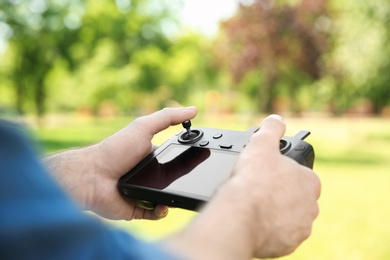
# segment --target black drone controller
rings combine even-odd
[[[257,131],[260,127],[253,127],[245,132],[207,128],[197,128],[191,129],[191,122],[187,121],[183,123],[184,129],[171,138],[144,159],[125,175],[121,177],[118,183],[118,188],[123,197],[133,202],[138,206],[148,209],[152,209],[159,204],[193,210],[197,210],[201,204],[209,201],[220,184],[229,178],[233,167],[240,153],[245,147],[251,135]],[[292,137],[283,137],[280,141],[280,152],[303,165],[313,169],[315,154],[312,146],[303,140],[311,133],[307,131],[301,131]]]

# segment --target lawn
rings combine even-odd
[[[306,140],[314,146],[316,153],[316,159],[314,167],[322,182],[322,194],[320,200],[320,214],[314,225],[312,236],[293,254],[283,259],[390,259],[390,141],[390,120],[374,118],[312,118],[286,118],[287,126],[287,135],[292,135],[301,129],[310,130],[312,133]],[[95,142],[116,131],[128,123],[131,119],[123,118],[101,120],[74,117],[52,123],[36,132],[45,152],[51,152],[73,147],[86,145]],[[178,230],[185,226],[197,213],[176,209],[171,209],[169,215],[163,220],[154,222],[150,221],[110,222],[108,223],[133,232],[147,240],[158,239]],[[193,121],[193,125],[209,127],[244,130],[250,126],[261,121],[261,117],[235,116],[236,117],[200,118]],[[177,126],[162,132],[155,137],[154,142],[160,144],[181,128]]]

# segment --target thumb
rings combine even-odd
[[[179,108],[165,108],[161,110],[146,116],[141,117],[137,119],[130,125],[139,129],[143,132],[148,134],[152,136],[165,129],[172,125],[178,124],[195,117],[197,113],[197,108],[192,106],[191,107]]]
[[[251,136],[250,143],[252,143],[259,148],[262,147],[267,150],[271,149],[274,150],[276,149],[279,150],[280,139],[282,138],[286,130],[286,126],[281,116],[273,114],[265,118],[261,124],[259,129],[256,133]]]

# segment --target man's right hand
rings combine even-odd
[[[253,135],[235,167],[235,177],[242,187],[242,198],[251,204],[252,212],[247,216],[253,233],[255,254],[256,257],[276,257],[291,253],[311,234],[312,224],[319,212],[317,201],[320,195],[320,180],[310,168],[302,166],[295,161],[279,152],[279,143],[285,132],[285,124],[279,116],[273,115],[264,120],[259,131]]]
[[[312,224],[319,211],[317,201],[320,195],[320,180],[312,170],[281,154],[279,148],[279,143],[285,132],[286,127],[283,121],[279,116],[274,115],[266,118],[263,122],[259,131],[252,136],[248,144],[240,156],[234,168],[232,177],[224,184],[220,188],[213,198],[206,206],[192,224],[179,234],[168,241],[167,247],[181,253],[189,259],[250,259],[254,257],[265,258],[276,257],[286,255],[292,252],[311,234]]]

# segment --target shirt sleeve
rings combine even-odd
[[[22,130],[14,124],[0,120],[0,255],[2,259],[147,259],[173,259],[153,244],[140,241],[126,232],[108,227],[98,220],[83,213],[51,177],[45,170],[36,157],[34,147]]]

